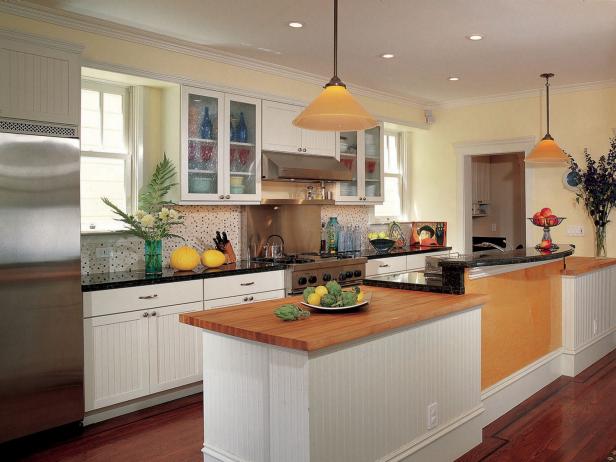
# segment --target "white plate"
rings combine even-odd
[[[364,300],[360,303],[354,305],[341,307],[325,307],[316,305],[312,305],[302,301],[301,304],[308,307],[321,310],[328,311],[339,311],[352,309],[360,307],[366,305],[370,302],[371,297],[371,293],[364,293]]]

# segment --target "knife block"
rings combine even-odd
[[[226,260],[226,264],[233,263],[237,262],[237,258],[233,249],[231,242],[227,242],[224,247],[223,253],[224,253]]]

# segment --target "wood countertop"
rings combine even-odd
[[[362,291],[373,294],[369,305],[361,310],[337,313],[313,312],[309,318],[297,321],[282,321],[273,314],[274,310],[285,303],[299,303],[303,297],[297,296],[217,309],[180,314],[180,322],[196,327],[246,339],[293,349],[308,351],[314,351],[402,327],[407,327],[425,321],[468,309],[485,303],[489,297],[480,294],[455,295],[428,293],[396,289],[373,287],[362,287]]]
[[[562,275],[569,276],[577,276],[614,265],[616,265],[616,258],[607,258],[587,257],[571,256],[566,259],[566,269],[562,270]]]

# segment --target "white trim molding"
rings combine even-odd
[[[81,54],[84,48],[83,46],[78,44],[42,37],[41,36],[11,29],[0,28],[0,38],[13,40],[17,40],[31,44],[31,45],[42,46],[49,48],[53,48],[57,50],[70,53]],[[2,9],[2,5],[0,2],[0,12]]]
[[[466,253],[472,250],[472,175],[471,156],[480,155],[493,155],[523,152],[526,156],[534,147],[537,139],[533,136],[498,140],[454,143],[453,147],[457,158],[457,187],[458,205],[457,209],[458,227],[458,249]],[[532,216],[531,206],[533,178],[533,168],[525,166],[525,203],[527,216]],[[532,242],[532,226],[526,225],[526,242]]]

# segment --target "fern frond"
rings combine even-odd
[[[176,172],[174,164],[164,155],[162,161],[157,164],[155,170],[149,183],[143,189],[139,196],[139,204],[140,208],[148,213],[157,213],[164,206],[172,204],[173,203],[164,199],[171,189],[179,183],[173,182]]]

